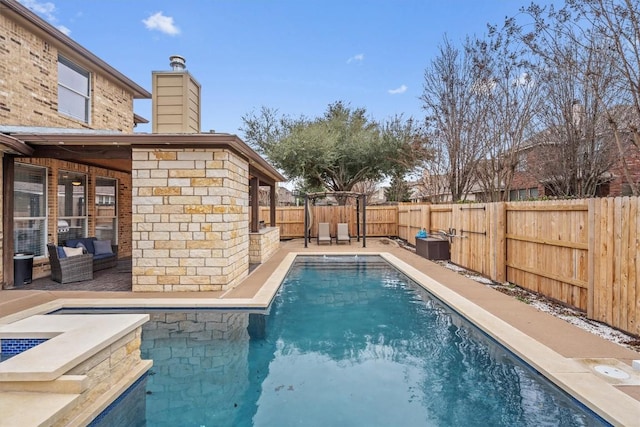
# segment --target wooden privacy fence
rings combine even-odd
[[[330,232],[332,236],[336,235],[337,223],[348,223],[350,236],[356,236],[358,231],[356,221],[358,212],[354,206],[310,206],[311,216],[310,232],[312,237],[317,237],[318,222],[328,222],[331,228]],[[366,231],[368,237],[394,237],[398,235],[397,206],[367,206],[366,211]],[[276,225],[280,227],[280,238],[304,238],[304,207],[276,207]],[[269,207],[261,206],[259,218],[269,225]],[[360,235],[362,235],[362,212],[360,212]]]
[[[640,238],[637,233],[640,229],[639,197],[620,197],[562,201],[518,202],[482,204],[422,205],[403,204],[398,207],[398,236],[415,245],[415,233],[423,226],[432,233],[443,229],[454,235],[451,239],[451,261],[499,282],[507,281],[585,311],[588,317],[635,335],[640,335],[640,272],[637,266],[640,249]]]
[[[640,198],[623,197],[619,198],[593,199],[588,202],[589,209],[588,213],[589,243],[588,263],[590,267],[587,279],[588,283],[589,296],[587,313],[590,317],[636,335],[640,335],[640,276],[637,264],[640,251],[640,238],[637,233],[640,229],[639,204]]]
[[[431,235],[443,231],[451,235],[451,262],[479,273],[497,282],[509,282],[585,311],[588,317],[635,335],[640,335],[640,270],[637,266],[640,249],[640,237],[639,198],[622,197],[561,201],[555,201],[433,205],[421,204],[400,204],[396,206],[367,206],[367,237],[398,237],[415,246],[415,235],[423,226]],[[311,236],[317,236],[317,222],[330,222],[334,236],[337,222],[348,222],[352,236],[356,236],[356,209],[352,206],[313,206],[312,211]],[[299,238],[304,236],[304,207],[278,207],[276,220],[282,238]],[[261,207],[260,219],[268,223],[269,207]]]

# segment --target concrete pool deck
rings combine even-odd
[[[640,425],[640,372],[631,369],[632,360],[640,360],[640,354],[576,327],[562,320],[423,258],[387,239],[367,239],[367,249],[354,240],[351,245],[317,246],[313,241],[306,249],[302,239],[282,242],[279,250],[266,262],[258,267],[234,289],[224,292],[190,293],[153,293],[70,291],[34,291],[20,290],[0,291],[0,324],[6,324],[30,315],[40,314],[62,306],[99,306],[172,307],[261,306],[267,303],[296,254],[332,253],[343,254],[383,253],[411,277],[466,316],[541,372],[546,373],[553,381],[573,394],[581,395],[584,403],[614,425]],[[630,379],[624,381],[613,379],[594,370],[595,365],[608,366],[629,373]]]

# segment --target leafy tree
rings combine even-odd
[[[243,116],[243,130],[246,141],[265,156],[289,178],[302,180],[302,188],[322,188],[328,191],[351,191],[357,183],[369,180],[378,181],[394,172],[410,170],[419,162],[426,151],[426,140],[422,134],[422,129],[410,119],[405,121],[401,117],[397,117],[384,124],[380,124],[368,118],[364,108],[352,109],[341,101],[329,105],[323,116],[313,119],[302,117],[294,119],[284,116],[278,117],[277,111],[263,107],[259,114],[253,113]],[[341,204],[345,201],[338,199]]]

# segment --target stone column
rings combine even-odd
[[[164,149],[150,148],[133,148],[132,153],[132,271],[133,291],[208,291],[223,290],[234,286],[248,274],[249,219],[248,198],[248,162],[229,150],[216,148],[191,149],[183,148]]]

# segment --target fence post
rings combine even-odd
[[[491,279],[500,283],[504,283],[507,279],[506,265],[507,261],[506,236],[506,229],[507,225],[506,216],[506,202],[493,203],[494,207],[492,214],[492,221],[494,225],[492,232],[495,250],[494,260],[494,267]]]
[[[423,226],[429,234],[430,232],[431,234],[431,212],[430,205],[424,205],[422,211],[422,222]]]
[[[588,200],[588,211],[587,215],[588,233],[587,272],[587,279],[588,283],[587,292],[587,318],[594,319],[594,294],[595,290],[594,287],[596,271],[595,258],[596,260],[596,240],[595,236],[596,232],[596,199],[592,198]]]

